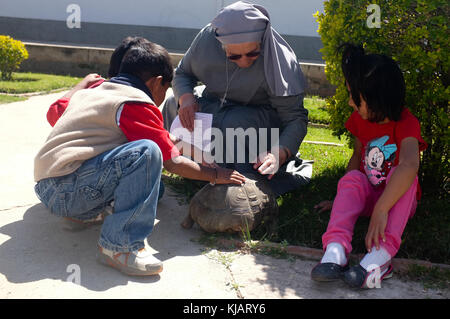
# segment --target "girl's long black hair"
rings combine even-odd
[[[405,104],[405,83],[403,75],[397,63],[391,58],[385,55],[377,54],[366,54],[363,47],[348,43],[339,46],[338,52],[342,52],[342,69],[346,82],[350,88],[350,93],[356,105],[360,107],[361,101],[360,96],[366,101],[369,112],[369,121],[374,122],[380,122],[387,118],[392,121],[399,121]]]

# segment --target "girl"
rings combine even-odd
[[[321,261],[311,272],[312,279],[318,281],[331,281],[341,278],[352,287],[373,287],[372,282],[378,283],[383,279],[392,275],[391,259],[397,254],[401,241],[401,236],[408,220],[414,215],[420,193],[417,177],[419,165],[419,152],[425,149],[427,145],[421,136],[419,121],[404,107],[405,93],[405,85],[402,73],[397,64],[387,56],[375,54],[365,54],[364,49],[350,44],[343,45],[342,68],[349,94],[349,104],[354,110],[345,125],[354,137],[354,151],[347,167],[347,173],[339,180],[336,197],[333,202],[326,201],[316,205],[321,211],[332,208],[330,219],[327,230],[322,238],[325,253]],[[352,249],[351,243],[354,225],[359,216],[371,216],[365,243],[368,252],[357,266],[349,268],[347,258]]]

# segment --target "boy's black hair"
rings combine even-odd
[[[149,41],[148,43],[142,43],[141,45],[132,47],[128,50],[123,58],[119,71],[119,73],[127,73],[138,77],[146,83],[151,77],[162,76],[163,79],[162,84],[173,81],[173,68],[170,57],[166,49],[155,43]]]
[[[130,36],[123,39],[120,45],[116,48],[112,54],[110,59],[110,63],[108,73],[108,77],[110,78],[114,77],[118,75],[121,63],[125,54],[131,47],[136,46],[142,45],[144,43],[149,43],[149,41],[142,37],[134,37]]]
[[[390,120],[395,121],[399,121],[404,107],[406,86],[403,75],[397,63],[388,56],[379,54],[365,54],[363,47],[347,43],[339,46],[339,51],[342,51],[342,70],[346,81],[350,88],[350,93],[356,105],[360,108],[360,95],[366,101],[369,113],[369,121],[374,122],[382,122],[386,117]]]

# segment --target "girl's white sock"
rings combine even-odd
[[[334,242],[328,244],[324,255],[322,258],[321,263],[335,263],[340,265],[343,266],[347,264],[347,260],[344,247],[341,244]]]
[[[378,249],[377,251],[375,247],[373,247],[371,252],[366,254],[362,260],[361,260],[360,264],[365,270],[370,271],[377,267],[380,267],[388,262],[391,258],[390,254],[383,248],[381,246],[379,250]]]

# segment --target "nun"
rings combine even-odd
[[[299,147],[307,132],[308,112],[303,105],[305,81],[295,54],[286,41],[272,28],[268,12],[263,6],[242,1],[238,1],[222,9],[216,17],[198,33],[176,69],[172,85],[174,95],[165,100],[162,111],[166,129],[169,129],[174,118],[178,114],[182,126],[192,131],[194,127],[194,117],[196,112],[210,113],[214,116],[212,126],[223,132],[224,141],[214,145],[223,145],[223,157],[219,160],[215,157],[217,164],[238,170],[243,174],[256,172],[265,176],[276,197],[309,182],[312,170],[311,164],[302,161],[297,155]],[[257,132],[257,150],[249,146],[250,138],[240,139],[238,135],[231,141],[226,136],[227,129],[236,132]]]

